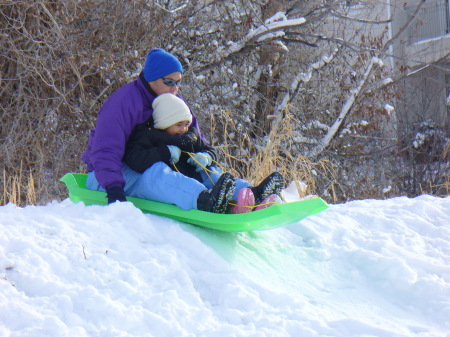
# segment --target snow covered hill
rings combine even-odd
[[[422,196],[414,199],[366,200],[337,205],[295,224],[266,232],[224,233],[200,228],[155,216],[143,214],[129,203],[118,203],[105,207],[74,204],[68,200],[52,203],[45,206],[19,208],[12,204],[0,207],[0,336],[21,337],[100,336],[104,337],[145,336],[167,337],[180,336],[277,336],[336,336],[343,337],[450,336],[450,198]]]

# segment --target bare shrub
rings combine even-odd
[[[0,62],[1,76],[0,89],[2,93],[0,125],[0,158],[5,168],[5,177],[16,177],[27,180],[30,174],[34,177],[37,202],[43,203],[66,194],[64,188],[57,180],[67,171],[84,171],[84,165],[79,159],[87,140],[87,131],[94,125],[96,114],[106,95],[132,78],[153,42],[152,37],[158,35],[158,23],[164,18],[144,1],[82,1],[68,0],[61,2],[36,1],[12,2],[1,5],[0,20],[5,23],[2,33]],[[20,204],[27,203],[26,190],[22,190],[13,198]],[[5,190],[10,185],[4,179]]]

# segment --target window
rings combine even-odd
[[[412,43],[434,38],[448,34],[450,32],[449,13],[449,0],[429,0],[423,5],[414,21],[410,26],[408,30],[410,43]],[[417,8],[416,6],[405,7],[405,9],[410,19]]]

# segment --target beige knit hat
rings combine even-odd
[[[154,110],[153,112],[154,128],[163,130],[181,121],[188,121],[192,122],[192,116],[189,108],[183,100],[176,96],[170,93],[165,93],[160,95],[154,100],[152,105]]]

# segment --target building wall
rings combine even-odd
[[[412,22],[407,29],[405,29],[398,40],[394,45],[393,52],[397,62],[402,65],[410,67],[413,69],[423,66],[424,64],[436,62],[447,56],[450,51],[449,18],[449,9],[448,1],[444,0],[427,0],[423,5],[416,18]],[[391,25],[392,33],[395,34],[404,27],[411,18],[417,7],[421,1],[417,0],[390,0],[390,7],[393,19]]]
[[[392,51],[394,56],[392,62],[397,69],[402,69],[411,75],[402,82],[403,92],[402,97],[397,103],[398,120],[407,122],[408,128],[412,127],[411,123],[417,124],[419,120],[425,121],[429,120],[435,123],[439,128],[448,130],[450,123],[447,102],[449,91],[446,74],[448,74],[448,56],[450,52],[450,36],[449,3],[445,0],[429,0],[424,3],[417,16],[411,23],[407,29],[403,29],[421,1],[415,0],[403,1],[391,0],[392,22],[391,27],[393,36],[402,29],[400,37],[393,46]]]
[[[329,28],[336,37],[341,37],[348,41],[359,38],[363,35],[375,37],[385,35],[385,42],[391,38],[396,37],[394,42],[385,55],[379,55],[383,60],[384,65],[390,68],[394,78],[406,77],[400,84],[399,97],[396,102],[383,102],[395,105],[396,117],[398,124],[406,122],[408,129],[416,125],[419,120],[431,120],[439,127],[445,130],[450,137],[450,118],[447,97],[450,104],[450,13],[449,0],[426,0],[415,19],[406,27],[418,5],[424,1],[418,0],[364,0],[360,1],[349,1],[347,16],[359,20],[338,20],[331,22]],[[368,24],[364,21],[371,21],[384,22],[379,24]]]

